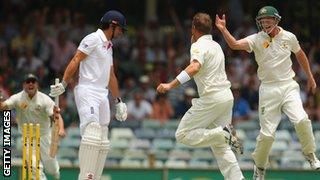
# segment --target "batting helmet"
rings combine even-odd
[[[121,27],[125,32],[127,29],[127,28],[126,20],[123,14],[118,11],[114,10],[109,10],[111,11],[106,12],[101,19],[100,22],[101,25],[105,25],[114,24]]]
[[[265,17],[275,17],[279,22],[281,18],[281,16],[279,14],[278,10],[272,6],[265,6],[263,7],[258,11],[258,15],[256,16],[256,20],[258,20]]]

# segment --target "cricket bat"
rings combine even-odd
[[[58,149],[59,139],[59,127],[58,123],[59,124],[58,120],[55,120],[52,128],[51,137],[51,143],[49,155],[52,158],[54,158],[56,155]],[[55,97],[55,106],[58,107],[59,107],[59,96]],[[59,78],[56,78],[55,80],[55,84],[56,86],[59,82]]]

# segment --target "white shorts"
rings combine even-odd
[[[232,93],[230,89],[226,89],[226,90],[216,93],[214,96],[202,98],[196,98],[192,99],[192,106],[185,114],[182,118],[177,131],[181,131],[199,128],[203,128],[212,129],[219,126],[224,127],[231,123],[232,116],[233,98]]]
[[[273,83],[261,83],[259,91],[259,115],[261,130],[262,133],[267,136],[274,136],[276,130],[280,122],[281,118],[281,114],[282,112],[286,114],[291,122],[296,123],[307,118],[308,117],[303,107],[300,95],[300,89],[298,83],[293,80],[288,81]]]
[[[108,97],[108,90],[103,88],[88,86],[90,85],[77,85],[74,90],[75,100],[80,120],[80,127],[81,135],[83,132],[83,128],[90,122],[97,122],[102,126],[108,126],[110,121],[110,109]]]

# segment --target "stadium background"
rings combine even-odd
[[[254,19],[259,8],[265,5],[273,5],[278,9],[282,18],[280,25],[297,36],[308,57],[318,85],[320,85],[320,37],[319,33],[320,15],[320,1],[313,0],[303,1],[286,0],[278,1],[231,0],[227,1],[211,0],[206,1],[194,0],[147,0],[143,1],[133,0],[71,0],[67,1],[15,0],[1,0],[0,5],[0,88],[6,98],[21,90],[23,74],[33,71],[40,79],[40,90],[47,94],[55,76],[61,78],[66,65],[74,53],[81,39],[87,34],[96,30],[100,18],[107,10],[115,9],[125,13],[129,29],[124,37],[114,40],[114,61],[124,102],[133,106],[129,110],[129,119],[122,124],[112,120],[110,127],[110,139],[113,147],[106,162],[105,179],[156,179],[157,175],[162,179],[221,179],[222,177],[217,170],[217,165],[209,149],[193,149],[175,143],[174,134],[179,119],[190,105],[190,99],[196,96],[195,84],[191,82],[170,92],[165,96],[156,96],[154,89],[158,83],[174,78],[181,69],[185,67],[189,60],[190,32],[191,17],[198,11],[206,12],[211,15],[226,13],[228,26],[235,37],[242,38],[257,31]],[[237,157],[247,179],[252,177],[252,162],[250,154],[253,150],[259,127],[257,115],[258,91],[259,82],[256,75],[256,65],[251,53],[231,51],[216,28],[213,28],[212,36],[222,47],[226,56],[226,69],[235,97],[235,103],[233,123],[238,130],[239,136],[244,140],[245,154]],[[320,174],[307,170],[309,166],[303,157],[293,127],[284,116],[277,132],[271,155],[270,171],[266,178],[289,179],[296,178],[313,179]],[[64,174],[73,179],[72,173],[76,175],[78,166],[77,151],[80,140],[77,113],[73,98],[73,82],[65,94],[60,97],[61,109],[68,135],[61,142],[59,153],[59,160],[62,167],[62,180]],[[305,108],[312,120],[317,144],[317,155],[320,156],[320,89],[312,96],[306,92],[306,78],[297,61],[293,59],[293,67],[296,73],[296,79],[302,88],[301,95]],[[13,163],[17,165],[12,177],[18,177],[21,160],[21,136],[14,125],[13,130]],[[142,100],[145,105],[138,118],[133,103]]]

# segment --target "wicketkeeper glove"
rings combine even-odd
[[[127,118],[127,108],[126,104],[120,101],[121,102],[119,102],[115,105],[116,109],[116,113],[115,116],[118,121],[125,121]]]

